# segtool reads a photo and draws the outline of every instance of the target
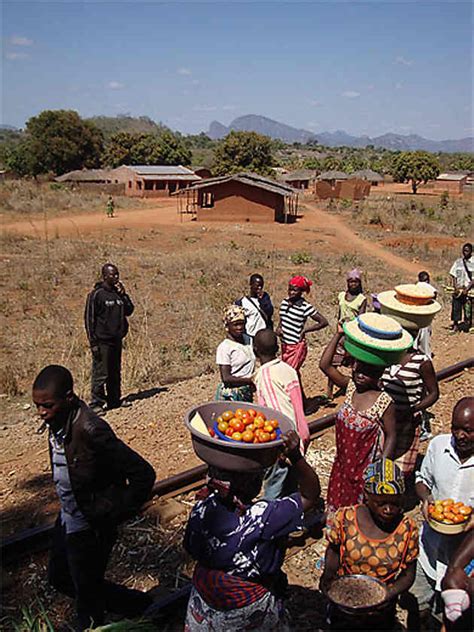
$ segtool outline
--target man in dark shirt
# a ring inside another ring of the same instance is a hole
[[[77,618],[76,630],[83,630],[103,624],[105,610],[132,617],[141,615],[153,602],[148,594],[118,585],[104,579],[107,563],[117,536],[117,525],[134,516],[150,497],[156,474],[150,464],[116,437],[109,425],[74,394],[72,375],[66,368],[58,365],[46,366],[38,375],[33,385],[33,400],[44,426],[48,427],[51,468],[60,504],[60,511],[54,528],[48,574],[50,583],[59,591],[75,599]]]
[[[123,285],[120,281],[118,268],[114,264],[106,263],[102,269],[102,282],[97,283],[87,298],[85,312],[85,326],[92,353],[91,406],[95,412],[100,413],[106,409],[112,409],[128,404],[121,401],[121,367],[122,341],[128,330],[128,324],[127,317],[133,313],[134,306]]]

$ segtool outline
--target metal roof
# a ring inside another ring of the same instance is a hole
[[[298,195],[299,191],[288,185],[266,178],[254,173],[242,172],[241,173],[233,174],[207,179],[177,193],[183,193],[183,191],[198,190],[232,181],[236,181],[251,186],[264,189],[275,193],[279,195],[288,196]]]
[[[316,174],[315,170],[305,169],[299,169],[289,173],[285,175],[283,179],[288,182],[288,181],[305,180],[310,180],[315,178]]]
[[[437,180],[441,180],[446,181],[446,180],[453,181],[460,181],[468,177],[467,176],[466,174],[454,173],[443,173],[443,174],[438,175]]]
[[[202,178],[196,174],[192,173],[193,174],[161,174],[147,175],[137,174],[145,181],[170,181],[168,180],[177,181],[181,181],[194,182],[202,180]]]
[[[138,175],[169,175],[195,175],[193,171],[181,165],[172,165],[168,166],[160,165],[122,165],[128,168],[135,172]]]

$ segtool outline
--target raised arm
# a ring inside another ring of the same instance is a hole
[[[321,357],[319,367],[324,374],[337,386],[340,388],[346,388],[350,380],[350,378],[342,373],[332,365],[333,357],[338,343],[343,335],[343,332],[337,332],[326,347]]]

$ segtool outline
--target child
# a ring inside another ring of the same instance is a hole
[[[280,320],[276,332],[282,341],[282,360],[295,369],[301,382],[300,370],[307,355],[307,345],[305,337],[307,333],[320,330],[328,326],[328,320],[318,312],[316,308],[309,303],[302,297],[302,293],[309,293],[312,282],[304,276],[296,276],[289,280],[288,297],[281,302],[280,309]],[[309,317],[316,324],[305,326]],[[301,384],[304,404],[306,399],[302,385]]]
[[[297,431],[300,438],[300,446],[304,455],[309,444],[310,436],[307,422],[304,415],[302,395],[297,371],[276,356],[278,351],[278,342],[276,334],[271,329],[261,329],[254,338],[254,352],[261,362],[261,366],[256,373],[255,378],[256,391],[258,404],[271,408],[284,414],[292,420],[294,424],[293,429]],[[279,460],[275,465],[268,470],[264,480],[265,498],[274,499],[282,496],[286,479],[289,473],[289,468],[286,461]],[[291,492],[297,490],[292,488]]]
[[[343,291],[338,294],[338,324],[340,328],[342,323],[350,321],[366,311],[367,305],[367,299],[363,293],[361,275],[360,271],[356,267],[346,274],[347,290]],[[342,338],[336,349],[332,363],[334,367],[345,366],[351,366],[352,357],[345,351],[343,344],[345,338]],[[328,399],[332,400],[333,396],[333,383],[329,378],[327,392]]]
[[[246,317],[246,322],[245,327],[247,335],[253,338],[258,331],[265,328],[273,329],[273,321],[272,321],[274,309],[270,296],[264,289],[264,280],[262,275],[253,273],[250,277],[250,288],[249,294],[236,300],[235,304],[244,308]]]
[[[114,217],[115,204],[113,199],[111,195],[109,195],[107,202],[107,217],[112,218]]]
[[[401,593],[408,590],[414,582],[418,549],[418,531],[413,518],[403,515],[404,476],[392,460],[383,458],[369,465],[364,476],[364,503],[338,509],[327,531],[328,546],[326,551],[324,571],[320,581],[321,589],[326,593],[333,580],[344,575],[361,574],[377,578],[386,584],[388,595],[384,604],[364,617],[346,615],[335,607],[330,610],[331,629],[341,629],[346,622],[346,629],[389,630],[394,628],[396,600]]]

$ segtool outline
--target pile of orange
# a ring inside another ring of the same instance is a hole
[[[235,441],[241,441],[247,443],[267,443],[277,438],[277,431],[279,424],[277,420],[267,420],[264,414],[253,409],[242,409],[240,408],[234,411],[229,410],[222,413],[217,419],[217,427],[219,431]]]
[[[429,504],[428,511],[430,518],[439,522],[446,524],[460,524],[467,521],[472,512],[472,508],[461,502],[456,502],[450,498],[443,500],[437,500]]]

